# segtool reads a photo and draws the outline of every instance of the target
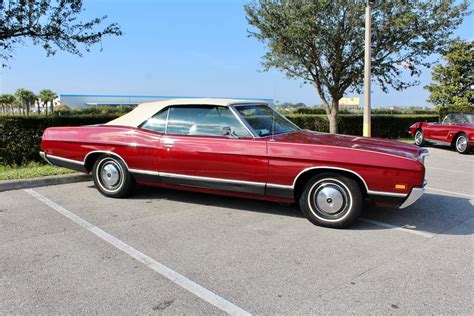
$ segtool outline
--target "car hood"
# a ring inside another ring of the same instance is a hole
[[[419,155],[428,151],[413,144],[379,138],[373,138],[365,137],[323,133],[306,130],[302,130],[295,132],[286,134],[276,135],[273,137],[274,141],[279,142],[299,143],[308,145],[309,144],[324,146],[340,147],[389,154],[406,158],[418,159]]]

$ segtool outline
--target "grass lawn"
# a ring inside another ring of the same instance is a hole
[[[50,165],[41,164],[37,162],[32,162],[24,166],[18,167],[12,167],[8,166],[0,165],[0,180],[26,179],[35,178],[45,176],[65,174],[74,173],[74,171],[67,169],[54,166]]]
[[[413,145],[414,141],[412,138],[401,138],[399,139],[395,139],[398,141],[409,143],[412,143]]]

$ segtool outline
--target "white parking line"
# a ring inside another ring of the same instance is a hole
[[[398,226],[385,223],[365,218],[359,218],[360,221],[364,222],[383,227],[397,230],[421,236],[426,238],[430,238],[434,237],[434,235],[429,233],[413,230]]]
[[[472,175],[473,173],[473,171],[469,171],[453,170],[444,168],[432,167],[426,167],[426,169],[431,170],[438,170],[451,172],[466,173]]]
[[[32,189],[25,189],[26,192],[77,224],[91,232],[98,237],[112,245],[161,275],[205,301],[213,305],[219,309],[231,315],[252,315],[218,295],[190,280],[184,276],[160,263],[104,231],[69,211],[60,205],[50,200]]]
[[[427,187],[426,190],[432,191],[445,193],[460,196],[467,197],[471,199],[474,199],[474,195],[472,195],[461,193],[450,191],[448,191],[440,189],[436,189],[431,187]]]

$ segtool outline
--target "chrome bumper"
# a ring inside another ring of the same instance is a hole
[[[421,188],[413,188],[411,192],[404,202],[401,204],[399,208],[403,209],[411,205],[417,201],[423,194],[425,190],[426,184],[427,186],[427,182],[425,179],[423,185]]]
[[[39,153],[42,159],[43,159],[49,164],[53,165],[48,159],[46,155],[47,154],[42,151],[39,152]]]

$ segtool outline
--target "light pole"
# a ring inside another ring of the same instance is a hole
[[[363,129],[363,136],[367,137],[371,137],[371,6],[375,0],[365,0],[366,7],[365,16],[365,47],[364,70],[364,106]]]

